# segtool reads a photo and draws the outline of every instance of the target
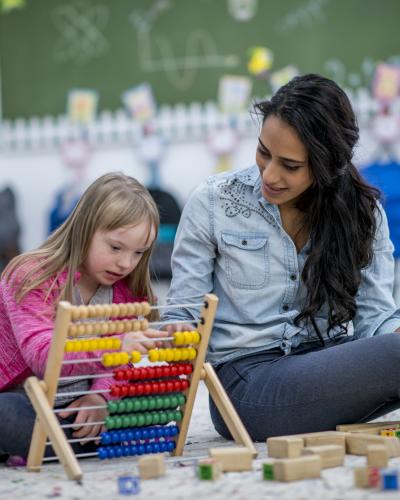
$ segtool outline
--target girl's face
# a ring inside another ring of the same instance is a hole
[[[124,227],[109,231],[103,231],[97,230],[92,238],[87,257],[84,262],[81,269],[82,276],[79,283],[94,292],[99,285],[111,285],[129,275],[136,267],[140,261],[145,251],[148,250],[155,238],[155,229],[153,226],[149,232],[149,221],[143,221],[137,225]]]
[[[256,156],[256,162],[259,168],[261,179],[262,193],[265,199],[272,204],[290,207],[303,192],[310,187],[313,182],[313,177],[308,162],[308,154],[305,146],[300,140],[294,128],[290,126],[274,115],[270,115],[264,122],[259,139]]]

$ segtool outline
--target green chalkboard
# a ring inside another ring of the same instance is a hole
[[[100,110],[121,108],[121,92],[144,81],[151,84],[158,104],[216,101],[219,79],[226,74],[247,75],[248,48],[255,46],[266,46],[274,53],[273,71],[293,63],[302,72],[319,72],[350,86],[369,84],[374,65],[377,61],[398,58],[400,52],[399,39],[400,0],[69,0],[26,0],[25,7],[0,14],[0,66],[3,118],[53,115],[65,112],[67,93],[72,88],[92,88],[98,90]],[[255,79],[253,91],[256,96],[268,92],[266,83]]]

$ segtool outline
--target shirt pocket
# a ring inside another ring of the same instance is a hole
[[[265,234],[253,233],[238,233],[224,232],[221,234],[222,244],[222,253],[227,280],[234,286],[238,288],[255,289],[259,289],[266,285],[269,278],[268,238]]]

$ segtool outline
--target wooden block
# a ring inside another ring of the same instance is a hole
[[[262,462],[262,479],[265,480],[275,480],[274,466],[274,462],[270,461],[266,462]]]
[[[386,446],[389,454],[389,458],[393,457],[400,456],[400,443],[398,438],[394,437],[384,437],[375,435],[360,433],[352,434],[354,433],[349,433],[346,437],[346,447],[347,453],[357,455],[367,455],[367,445],[380,444]]]
[[[386,422],[378,422],[359,424],[352,424],[340,425],[336,426],[336,431],[347,432],[357,432],[362,431],[367,433],[371,429],[375,430],[386,429],[390,427],[400,427],[400,421],[388,421]]]
[[[325,432],[313,433],[307,434],[303,436],[306,448],[307,447],[325,445],[333,445],[342,446],[345,451],[346,443],[346,433],[333,431],[327,431]]]
[[[367,462],[368,466],[378,467],[380,468],[387,467],[388,463],[389,454],[387,446],[383,444],[377,444],[375,445],[367,445]]]
[[[252,469],[252,451],[245,447],[226,447],[222,448],[213,448],[209,449],[209,455],[217,460],[221,462],[223,472],[224,471],[244,471]]]
[[[221,462],[213,458],[199,460],[198,465],[198,475],[199,479],[206,480],[213,480],[217,479],[221,476],[222,470],[222,466]]]
[[[292,481],[310,478],[316,478],[320,477],[321,467],[321,458],[316,455],[312,455],[308,456],[304,456],[299,458],[287,459],[278,459],[274,464],[274,471],[275,479],[279,481]]]
[[[316,455],[320,456],[321,460],[321,468],[328,468],[342,466],[344,462],[345,452],[345,448],[340,445],[335,445],[327,444],[329,445],[313,446],[303,448],[302,453],[303,456],[312,455]]]
[[[267,439],[268,456],[276,458],[296,458],[301,456],[301,451],[304,445],[303,439],[299,437],[283,436],[281,437],[271,437]]]
[[[368,488],[370,487],[369,476],[369,472],[368,467],[358,467],[354,468],[354,483],[355,487],[360,488]]]
[[[165,475],[165,460],[163,454],[156,454],[140,457],[138,461],[139,472],[141,479],[148,479],[157,478]]]

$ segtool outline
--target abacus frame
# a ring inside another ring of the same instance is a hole
[[[63,300],[58,306],[55,323],[55,328],[43,380],[35,376],[29,377],[25,382],[24,387],[36,412],[36,418],[27,463],[27,470],[39,473],[42,465],[46,444],[47,437],[49,438],[53,448],[69,479],[80,481],[83,475],[81,468],[53,410],[64,354],[64,348],[73,320],[78,318],[98,316],[95,312],[99,306],[74,306]],[[189,377],[190,385],[186,392],[186,401],[182,408],[183,416],[181,421],[177,423],[179,430],[176,440],[176,446],[171,455],[182,455],[197,391],[200,380],[203,380],[235,442],[251,450],[253,457],[257,455],[256,449],[223,387],[211,365],[204,362],[217,306],[218,298],[212,294],[206,294],[204,298],[204,304],[201,310],[197,329],[201,336],[200,342],[197,346],[197,355],[193,363],[193,370]],[[108,315],[108,321],[111,325],[111,318],[125,315],[127,309],[133,309],[138,303],[129,304],[113,304]]]

